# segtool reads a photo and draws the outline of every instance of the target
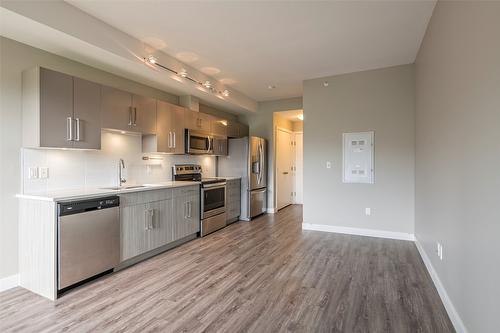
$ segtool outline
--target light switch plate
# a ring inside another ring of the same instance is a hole
[[[36,167],[29,167],[28,170],[28,178],[31,179],[37,179],[39,176],[38,172],[38,168]]]
[[[371,214],[371,208],[365,208],[365,212],[366,216],[370,216]]]
[[[332,162],[328,161],[326,163],[326,168],[329,169],[331,168],[331,163]]]
[[[39,170],[39,178],[42,179],[47,179],[49,175],[49,169],[46,167],[40,167]]]

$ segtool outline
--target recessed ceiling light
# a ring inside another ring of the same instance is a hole
[[[184,78],[185,78],[189,75],[188,74],[186,70],[187,69],[182,68],[179,72],[178,75]]]
[[[236,83],[237,81],[233,79],[229,78],[221,78],[223,79],[219,80],[222,84],[227,85],[231,85]]]
[[[149,57],[148,55],[147,61],[152,64],[155,64],[157,62],[157,58],[152,55],[150,55]]]
[[[329,86],[329,82],[328,81],[324,81],[323,83],[324,87],[325,87]]]
[[[185,63],[191,63],[196,61],[199,59],[198,55],[192,52],[180,52],[176,54],[176,58],[181,61]]]
[[[298,116],[297,114],[297,118],[300,120],[303,120],[304,118],[303,114],[299,114]]]
[[[204,82],[203,85],[205,87],[208,89],[211,88],[211,82],[207,80],[207,81]]]
[[[276,86],[274,85],[268,85],[268,89],[271,90],[276,88]]]
[[[207,75],[214,75],[220,73],[221,71],[220,69],[213,67],[204,67],[200,69],[201,71],[202,72]]]
[[[230,93],[229,92],[227,89],[223,91],[222,94],[223,96],[228,97]]]

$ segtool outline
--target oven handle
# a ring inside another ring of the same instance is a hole
[[[218,183],[214,184],[209,184],[203,185],[202,189],[213,189],[224,188],[226,187],[226,183]]]

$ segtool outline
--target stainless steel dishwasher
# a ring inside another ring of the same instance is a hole
[[[120,263],[120,234],[119,201],[118,195],[104,198],[59,203],[58,208],[58,291],[62,292],[91,278],[110,271]]]

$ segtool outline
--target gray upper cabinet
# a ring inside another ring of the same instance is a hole
[[[213,147],[214,155],[220,156],[224,156],[228,155],[228,141],[226,137],[219,137],[215,136],[213,140]]]
[[[185,122],[184,118],[185,114],[185,108],[175,105],[171,105],[172,110],[171,112],[172,118],[172,122],[171,129],[173,137],[172,138],[173,144],[172,153],[177,154],[185,154],[185,145],[184,136]]]
[[[143,152],[157,152],[179,154],[184,154],[184,137],[183,133],[184,129],[184,108],[159,100],[157,101],[156,118],[156,134],[154,135],[147,134],[143,136]]]
[[[147,134],[152,134],[156,133],[156,99],[133,94],[112,87],[102,86],[102,124],[103,128]]]
[[[239,138],[244,137],[249,135],[249,133],[248,126],[233,120],[229,120],[231,121],[228,121],[227,132],[227,137],[232,138]]]
[[[43,68],[39,68],[39,84],[40,102],[39,106],[40,118],[40,125],[39,129],[40,135],[40,147],[73,147],[74,130],[73,121],[73,77],[65,74]]]
[[[227,128],[228,122],[227,120],[219,119],[213,119],[211,122],[211,133],[214,135],[223,136],[227,136]]]
[[[156,118],[157,100],[153,98],[137,95],[132,95],[133,120],[132,125],[133,131],[138,132],[145,134],[156,134]]]
[[[189,129],[203,131],[207,133],[211,131],[211,122],[213,117],[207,114],[202,113],[185,109],[185,127]]]
[[[28,147],[53,148],[67,148],[100,149],[101,143],[100,130],[101,126],[100,105],[100,85],[45,68],[37,67],[23,72],[23,146]]]
[[[132,94],[118,89],[106,86],[102,86],[102,97],[101,101],[102,119],[102,127],[105,128],[127,131],[134,131],[133,122],[133,115],[134,117],[132,106]]]
[[[76,148],[89,149],[101,149],[101,86],[102,85],[75,77],[73,78],[74,98],[74,112],[75,130],[74,147]]]

